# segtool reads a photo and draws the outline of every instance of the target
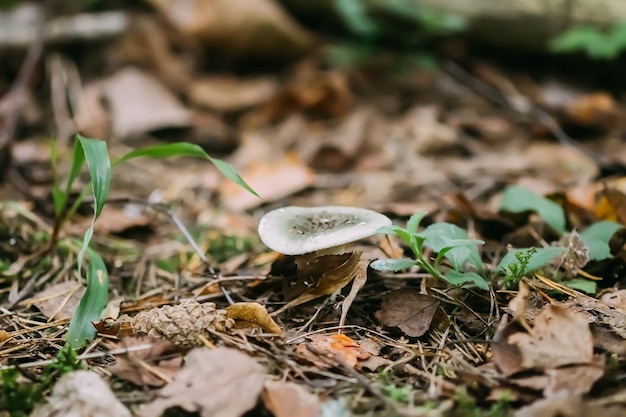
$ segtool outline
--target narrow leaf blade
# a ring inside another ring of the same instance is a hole
[[[88,341],[94,338],[96,331],[91,323],[100,320],[100,315],[107,303],[109,282],[108,272],[105,264],[102,258],[94,251],[88,248],[87,253],[89,260],[86,276],[87,280],[87,288],[71,320],[66,338],[66,342],[70,344],[74,349],[82,346]]]
[[[132,151],[126,154],[114,161],[113,165],[117,165],[127,160],[139,157],[162,158],[180,156],[195,157],[205,159],[211,162],[222,174],[254,195],[260,197],[243,179],[231,165],[224,161],[210,156],[198,145],[185,142],[174,143],[149,147]]]

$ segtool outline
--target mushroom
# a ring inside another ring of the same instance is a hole
[[[258,230],[259,236],[265,245],[277,252],[287,255],[299,255],[314,253],[319,255],[343,253],[346,244],[374,235],[380,227],[391,225],[391,220],[384,215],[371,210],[361,208],[344,206],[302,207],[290,206],[271,211],[264,215],[260,221]]]

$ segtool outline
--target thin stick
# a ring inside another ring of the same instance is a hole
[[[94,352],[77,356],[77,360],[83,360],[99,358],[129,353],[149,349],[154,346],[150,344],[141,344],[143,345],[131,346],[133,347],[115,349],[108,351],[98,352]],[[44,360],[9,366],[0,366],[0,370],[16,369],[17,368],[24,369],[36,367],[41,367],[49,365],[53,363],[54,359]]]

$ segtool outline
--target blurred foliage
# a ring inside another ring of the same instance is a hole
[[[423,68],[437,68],[437,60],[424,47],[427,42],[437,37],[449,35],[460,32],[466,28],[466,20],[461,16],[437,12],[430,9],[416,5],[414,0],[333,0],[334,8],[348,32],[355,38],[356,42],[348,45],[338,45],[331,49],[328,59],[331,64],[336,66],[353,65],[369,60],[384,48],[391,48],[409,51],[409,55],[398,64],[402,67],[410,67],[419,66]]]
[[[626,50],[626,22],[616,22],[610,29],[604,32],[595,27],[585,26],[578,26],[566,31],[555,38],[550,42],[549,46],[552,51],[558,53],[579,52],[583,52],[591,58],[601,60],[613,60],[619,57],[620,54]]]

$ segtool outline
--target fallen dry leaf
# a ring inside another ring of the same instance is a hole
[[[409,289],[399,289],[390,292],[384,296],[381,308],[376,314],[377,319],[385,326],[393,327],[397,327],[408,336],[413,337],[418,337],[423,335],[429,328],[439,305],[439,301],[427,295],[419,294],[417,291]]]
[[[153,417],[162,415],[165,411],[173,407],[179,407],[189,412],[195,412],[204,417],[240,417],[254,407],[263,388],[266,377],[264,370],[256,361],[247,355],[236,350],[222,347],[214,350],[202,349],[195,349],[189,352],[185,365],[172,382],[161,390],[154,401],[140,409],[138,415],[146,417]]]
[[[194,80],[189,83],[189,87],[188,94],[191,101],[199,105],[223,112],[238,111],[246,109],[260,104],[268,100],[277,93],[279,87],[277,82],[274,78],[264,77],[245,79],[239,79],[232,77],[215,77]]]
[[[85,291],[85,287],[80,283],[72,281],[66,281],[49,287],[44,290],[39,292],[29,299],[23,301],[21,304],[28,305],[33,305],[39,309],[49,320],[61,320],[71,318],[79,302]]]
[[[36,408],[30,416],[35,417],[53,417],[58,416],[87,417],[130,417],[131,413],[116,397],[111,390],[108,383],[103,380],[99,375],[92,371],[80,370],[66,374],[55,383],[52,393],[47,399],[46,404]]]
[[[263,393],[263,400],[266,407],[275,417],[316,417],[320,416],[321,410],[321,406],[319,398],[310,392],[303,386],[291,382],[275,381],[266,381]]]
[[[224,206],[233,210],[243,211],[290,195],[313,185],[315,178],[314,173],[296,154],[289,154],[276,161],[270,161],[256,160],[240,173],[246,181],[262,198],[258,198],[232,181],[223,181],[219,189],[221,201]]]
[[[261,304],[254,302],[240,302],[226,307],[227,317],[234,320],[234,329],[256,328],[260,328],[270,333],[281,334],[282,330],[270,316],[266,309]]]
[[[553,369],[566,365],[575,364],[591,364],[593,360],[593,341],[586,315],[558,306],[548,305],[540,313],[535,320],[530,333],[520,331],[510,334],[506,340],[508,344],[516,347],[519,351],[520,360],[519,365],[522,369],[538,369],[542,370]],[[506,372],[508,367],[497,360],[497,356],[494,351],[494,359],[499,367]]]
[[[610,292],[604,294],[600,297],[600,301],[608,306],[621,309],[626,310],[626,290],[618,290]]]
[[[184,34],[208,46],[219,49],[230,54],[260,57],[264,58],[273,57],[291,58],[300,54],[312,46],[313,39],[310,34],[301,27],[272,0],[215,0],[211,1],[197,0],[151,0],[150,2],[175,26]]]
[[[99,216],[98,221],[95,225],[96,231],[106,233],[121,233],[129,229],[137,227],[144,227],[149,226],[151,220],[145,213],[144,207],[134,204],[125,204],[123,207],[107,204]]]
[[[112,348],[131,348],[135,346],[150,344],[152,348],[128,352],[126,354],[117,356],[117,361],[110,369],[111,373],[121,379],[126,380],[138,386],[142,386],[161,387],[170,381],[183,365],[182,354],[170,357],[166,360],[161,359],[164,354],[180,351],[181,350],[167,340],[147,337],[141,337],[139,338],[126,338],[120,343],[113,344]]]
[[[594,383],[600,379],[604,374],[604,370],[602,364],[597,364],[593,365],[583,365],[546,370],[544,374],[525,376],[510,379],[511,383],[525,389],[531,389],[537,391],[542,391],[544,397],[548,398],[556,395],[561,392],[567,392],[571,394],[585,394],[590,391]]]
[[[595,404],[584,401],[581,395],[571,394],[565,391],[563,391],[552,397],[539,400],[527,406],[518,409],[513,415],[515,417],[593,417],[597,416],[610,417],[619,417],[623,416],[625,411],[623,406],[615,406],[600,404]]]
[[[175,96],[156,79],[146,73],[134,68],[130,67],[121,70],[102,83],[103,94],[108,102],[111,113],[112,127],[112,133],[119,138],[126,138],[135,137],[157,129],[177,127],[188,127],[190,123],[190,113]]]
[[[276,316],[286,310],[323,296],[332,294],[346,286],[356,275],[359,270],[361,252],[355,251],[356,252],[345,253],[341,255],[328,255],[320,256],[313,254],[302,255],[296,257],[298,281],[295,285],[304,291],[296,290],[297,297],[278,310],[271,314]]]
[[[309,338],[311,342],[304,342],[299,344],[296,348],[296,353],[305,359],[324,369],[332,367],[336,365],[337,359],[347,366],[354,367],[359,360],[364,360],[370,357],[370,354],[361,347],[358,341],[354,340],[343,334],[336,334],[334,335],[314,335]]]

